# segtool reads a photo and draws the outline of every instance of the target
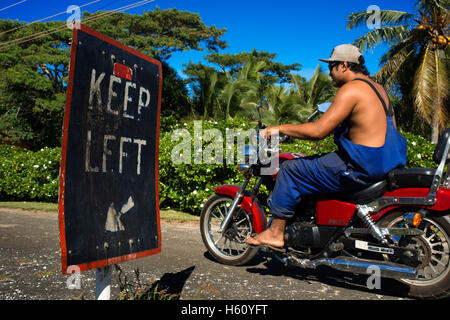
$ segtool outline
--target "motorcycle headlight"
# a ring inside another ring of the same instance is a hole
[[[241,157],[238,161],[244,161],[238,164],[238,170],[245,175],[250,175],[250,172],[251,164],[255,162],[256,153],[256,149],[253,146],[249,145],[245,145],[243,148]]]
[[[238,164],[238,168],[241,173],[245,173],[249,171],[251,166],[250,164]]]
[[[256,163],[257,156],[257,152],[255,148],[253,146],[249,145],[245,145],[243,148],[242,153],[242,159],[238,159],[241,161],[243,161],[244,164],[246,164],[250,165]]]

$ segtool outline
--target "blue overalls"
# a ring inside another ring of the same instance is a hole
[[[381,147],[371,147],[355,144],[346,138],[349,128],[345,120],[335,131],[334,140],[339,149],[335,152],[297,159],[287,160],[281,165],[274,189],[272,193],[267,200],[271,213],[281,218],[287,219],[292,218],[295,212],[295,208],[304,196],[323,194],[361,189],[370,184],[382,180],[388,173],[396,168],[405,166],[407,157],[406,140],[399,134],[394,125],[392,117],[394,113],[391,102],[388,109],[381,95],[368,80],[356,78],[369,84],[382,102],[387,118],[387,126],[385,144]]]

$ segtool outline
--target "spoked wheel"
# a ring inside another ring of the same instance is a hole
[[[417,275],[416,279],[401,279],[400,281],[406,284],[410,287],[410,295],[414,297],[423,298],[442,298],[450,295],[450,260],[449,256],[450,252],[450,220],[444,216],[436,216],[428,215],[423,218],[421,223],[418,228],[424,232],[423,236],[418,236],[410,238],[398,239],[400,245],[418,249],[420,253],[420,264],[417,268]],[[403,213],[393,213],[387,217],[388,219],[384,220],[382,224],[389,228],[394,227],[405,227],[403,217]]]
[[[228,210],[233,200],[229,197],[215,194],[207,201],[201,214],[200,225],[200,230],[203,241],[210,254],[219,262],[228,265],[242,265],[250,261],[257,253],[259,249],[249,247],[245,242],[248,236],[252,236],[253,230],[251,216],[245,211],[241,209],[232,219],[227,230],[221,233],[219,231],[220,226],[225,217]]]

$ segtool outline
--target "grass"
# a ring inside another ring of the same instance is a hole
[[[58,204],[54,203],[30,202],[21,201],[17,202],[8,202],[10,201],[2,202],[0,200],[0,208],[19,209],[32,211],[36,211],[53,212],[58,213]],[[173,210],[164,209],[160,209],[160,220],[183,222],[190,221],[197,222],[199,221],[199,217],[184,212]]]
[[[40,211],[53,212],[51,211],[57,212],[58,210],[58,204],[54,203],[29,202],[21,201],[17,201],[19,202],[0,202],[0,207],[5,208],[14,209],[18,209],[34,211]]]

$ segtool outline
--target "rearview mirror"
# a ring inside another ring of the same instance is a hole
[[[332,103],[330,102],[326,102],[324,103],[323,103],[319,105],[318,104],[317,110],[318,108],[319,112],[324,113],[328,110]]]
[[[264,109],[265,110],[269,110],[269,105],[266,97],[264,96],[263,95],[261,102],[260,107]]]

